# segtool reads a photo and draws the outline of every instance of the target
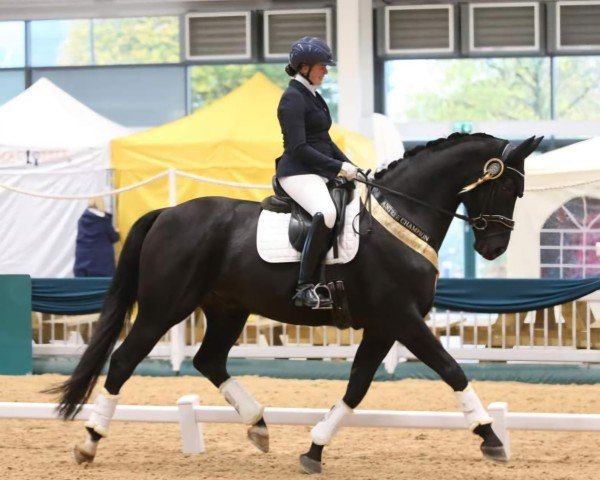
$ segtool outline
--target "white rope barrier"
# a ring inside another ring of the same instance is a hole
[[[589,180],[574,183],[555,186],[549,187],[533,187],[525,188],[525,192],[532,191],[539,191],[554,190],[564,188],[569,188],[583,186],[593,184],[600,182],[600,178],[597,179]]]
[[[271,190],[271,185],[256,185],[252,184],[231,182],[222,180],[218,180],[206,177],[196,175],[185,172],[175,171],[175,175],[196,180],[208,183],[226,186],[242,188],[247,188],[267,190]]]
[[[0,188],[1,188],[18,193],[41,198],[64,200],[82,200],[97,197],[112,195],[121,193],[135,189],[158,180],[168,175],[168,170],[143,181],[122,188],[99,192],[74,195],[53,195],[22,189],[5,184],[0,183]]]
[[[99,192],[81,194],[53,195],[19,188],[4,183],[0,183],[0,188],[17,193],[42,198],[65,200],[81,200],[95,197],[106,196],[123,193],[143,186],[156,181],[164,177],[169,175],[170,171],[166,171],[145,180],[125,187]],[[178,176],[195,180],[202,182],[224,186],[265,190],[271,190],[272,186],[268,185],[241,183],[213,179],[176,170],[172,173]]]

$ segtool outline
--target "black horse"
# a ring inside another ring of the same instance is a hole
[[[207,317],[207,332],[192,364],[224,393],[250,427],[248,436],[262,451],[268,450],[268,432],[262,416],[262,407],[237,384],[230,388],[226,362],[229,350],[240,335],[250,312],[291,324],[316,326],[332,324],[330,312],[294,307],[291,298],[298,275],[298,264],[271,264],[260,259],[256,246],[256,231],[260,208],[258,203],[218,197],[198,198],[171,208],[153,211],[140,218],[130,231],[92,339],[70,379],[51,391],[62,394],[58,410],[63,419],[73,418],[89,396],[107,359],[111,358],[103,397],[96,405],[98,423],[88,423],[87,443],[76,446],[77,462],[92,461],[100,438],[105,435],[111,413],[109,405],[115,405],[118,392],[159,339],[172,327],[201,306]],[[481,437],[483,455],[494,460],[506,460],[504,449],[474,392],[465,398],[469,383],[459,364],[449,355],[422,320],[432,307],[437,277],[436,254],[459,204],[464,203],[475,234],[475,249],[489,261],[505,252],[513,226],[512,215],[517,197],[522,196],[524,185],[524,160],[542,140],[532,137],[515,147],[507,141],[484,134],[455,134],[414,149],[370,180],[381,187],[373,191],[372,208],[384,206],[393,215],[382,221],[366,213],[360,218],[361,244],[354,260],[335,269],[345,284],[354,328],[364,328],[341,407],[336,407],[313,430],[311,449],[301,456],[301,467],[309,473],[320,472],[322,447],[328,443],[344,415],[357,406],[366,394],[374,374],[394,342],[398,341],[437,373],[456,393],[473,431]],[[137,300],[139,307],[137,318],[123,343],[112,353],[128,310]],[[418,245],[408,245],[394,235],[394,229],[410,230]],[[479,407],[479,418],[468,417]],[[402,226],[389,219],[405,219]]]

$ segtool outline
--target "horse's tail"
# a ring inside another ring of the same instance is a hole
[[[131,308],[136,298],[138,283],[138,275],[140,255],[142,245],[148,232],[162,211],[156,210],[146,214],[137,221],[130,231],[124,244],[116,270],[102,308],[99,320],[96,322],[92,337],[88,346],[71,376],[63,383],[45,391],[45,393],[60,394],[60,399],[57,409],[58,414],[65,419],[73,419],[82,408],[82,404],[87,401],[107,360],[111,353],[122,329],[127,311]]]

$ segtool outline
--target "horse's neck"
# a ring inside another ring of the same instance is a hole
[[[419,155],[402,160],[400,164],[383,178],[381,183],[387,187],[427,203],[434,208],[425,207],[409,200],[397,196],[387,195],[388,201],[400,211],[412,217],[408,217],[441,243],[446,234],[452,220],[452,216],[440,214],[436,209],[440,209],[451,213],[455,212],[460,203],[459,191],[475,173],[475,167],[472,160],[475,153],[475,142],[467,142],[444,149],[438,152],[423,152]]]

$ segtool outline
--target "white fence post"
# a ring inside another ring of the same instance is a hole
[[[179,423],[181,432],[182,452],[185,454],[196,454],[201,453],[205,450],[202,425],[196,421],[194,408],[199,406],[199,399],[198,395],[185,395],[178,400],[177,403],[179,418]]]
[[[172,370],[178,372],[185,357],[185,330],[184,323],[180,321],[180,323],[172,327],[170,331],[170,358]],[[173,169],[169,169],[168,173],[169,195],[169,206],[176,206],[177,202],[176,171]]]
[[[504,446],[507,457],[507,459],[510,459],[511,455],[510,436],[507,426],[507,419],[508,407],[506,402],[493,402],[488,407],[488,413],[494,420],[492,427],[493,430],[502,442]]]
[[[394,342],[388,353],[384,359],[383,363],[386,371],[391,374],[394,372],[398,364],[398,342]]]

